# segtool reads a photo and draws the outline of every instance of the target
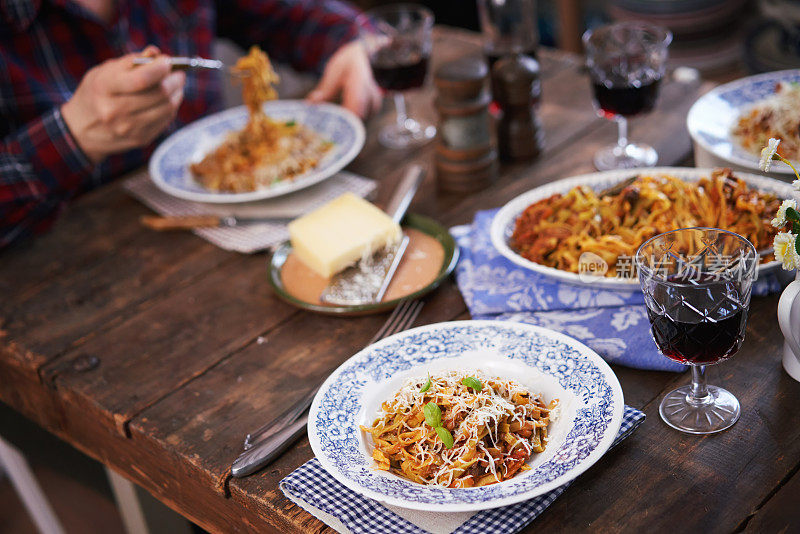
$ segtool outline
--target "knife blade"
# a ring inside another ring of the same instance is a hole
[[[148,228],[158,231],[183,230],[201,228],[224,227],[234,227],[261,224],[287,224],[293,219],[286,217],[250,217],[203,215],[171,216],[153,216],[149,215],[140,217],[141,224]]]

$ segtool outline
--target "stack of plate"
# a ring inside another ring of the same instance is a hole
[[[668,28],[675,35],[670,50],[670,64],[674,66],[687,66],[696,68],[706,73],[721,70],[740,60],[742,51],[743,16],[745,0],[615,0],[608,12],[616,20],[644,20]]]

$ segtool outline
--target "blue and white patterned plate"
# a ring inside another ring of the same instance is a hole
[[[758,172],[759,154],[747,151],[731,136],[731,130],[741,115],[758,102],[774,94],[776,83],[781,82],[800,82],[800,70],[785,70],[751,76],[719,86],[702,96],[694,103],[687,116],[687,127],[693,140],[709,152],[724,160]],[[783,174],[794,174],[790,167],[781,162],[773,162],[770,171]]]
[[[558,193],[564,194],[574,187],[581,185],[587,186],[596,191],[601,191],[628,179],[638,171],[628,170],[614,170],[587,174],[563,179],[540,186],[513,199],[504,206],[494,217],[490,231],[492,244],[501,254],[514,263],[531,270],[560,280],[572,284],[600,289],[607,289],[631,291],[639,288],[639,281],[637,277],[628,278],[581,275],[532,262],[516,253],[509,245],[517,218],[529,205]],[[736,172],[735,175],[743,180],[751,187],[763,192],[773,193],[781,199],[798,198],[795,190],[790,184],[768,177],[745,173]],[[638,170],[642,173],[671,175],[689,182],[697,182],[700,178],[710,176],[713,169],[707,169],[672,167],[659,167]],[[781,264],[777,260],[759,265],[759,275],[774,271]]]
[[[609,366],[592,350],[568,336],[540,327],[504,321],[462,321],[428,325],[400,333],[369,346],[346,361],[323,384],[310,409],[308,435],[313,451],[325,469],[345,486],[377,501],[406,508],[442,512],[472,511],[499,507],[526,500],[547,492],[578,476],[598,460],[611,445],[620,427],[624,404],[619,382]],[[548,429],[550,440],[544,452],[530,458],[531,469],[500,483],[479,488],[451,489],[419,484],[375,468],[371,455],[371,437],[360,430],[359,425],[371,426],[382,402],[391,398],[408,378],[450,369],[482,371],[488,375],[512,379],[543,395],[545,401],[559,398],[557,416]]]
[[[311,186],[334,175],[357,156],[365,142],[365,132],[363,124],[353,113],[339,106],[326,103],[314,104],[297,100],[276,100],[265,103],[264,110],[273,119],[287,121],[293,120],[308,127],[335,144],[315,168],[295,177],[252,192],[240,193],[224,193],[208,190],[195,180],[188,167],[190,163],[198,162],[219,144],[229,132],[243,128],[249,118],[245,105],[219,112],[189,124],[172,134],[159,145],[150,160],[149,167],[150,177],[159,188],[171,195],[192,201],[214,203],[230,203],[247,202],[280,196]]]

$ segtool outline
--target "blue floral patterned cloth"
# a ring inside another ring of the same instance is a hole
[[[456,271],[457,284],[474,319],[496,319],[517,321],[546,327],[576,338],[598,352],[607,362],[647,370],[682,371],[686,367],[670,360],[659,353],[650,333],[650,327],[640,290],[624,291],[588,288],[562,282],[519,266],[502,256],[493,246],[490,239],[490,225],[497,210],[479,211],[472,224],[452,228],[451,232],[461,248],[461,256]],[[782,290],[777,274],[770,274],[757,280],[753,289],[753,295],[764,295]]]

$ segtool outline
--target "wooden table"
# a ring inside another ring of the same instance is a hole
[[[140,227],[138,218],[149,211],[114,183],[79,198],[48,235],[0,254],[0,399],[50,431],[140,485],[169,506],[210,531],[324,531],[328,528],[286,499],[277,488],[280,479],[313,456],[305,438],[264,471],[245,479],[230,479],[228,466],[240,451],[243,436],[300,398],[307,390],[366,344],[387,317],[333,318],[302,312],[275,298],[265,278],[266,256],[227,253],[188,233],[154,233]],[[709,372],[711,382],[729,388],[740,399],[744,412],[735,427],[716,436],[696,437],[675,432],[659,420],[657,405],[663,393],[689,381],[688,376],[615,367],[627,403],[648,413],[643,427],[584,474],[527,529],[548,532],[576,531],[588,528],[599,531],[769,531],[800,528],[800,387],[780,366],[782,338],[776,320],[777,296],[753,299],[746,341],[738,356]],[[541,110],[547,137],[546,153],[534,165],[504,165],[501,179],[487,191],[467,196],[437,193],[431,175],[411,208],[449,225],[470,222],[476,210],[499,206],[535,185],[592,170],[591,156],[598,147],[615,140],[615,127],[593,114],[588,81],[577,57],[542,49],[543,103]],[[664,82],[656,112],[632,121],[631,137],[655,145],[664,165],[690,161],[691,146],[684,124],[688,107],[709,85]],[[412,160],[431,162],[432,146],[414,152],[390,151],[377,146],[372,123],[365,148],[350,169],[382,181],[378,200],[385,199],[404,164]],[[465,305],[451,280],[430,296],[417,325],[469,317]],[[438,28],[434,48],[435,62],[478,50],[473,34]],[[412,97],[412,110],[434,120],[430,89]]]

